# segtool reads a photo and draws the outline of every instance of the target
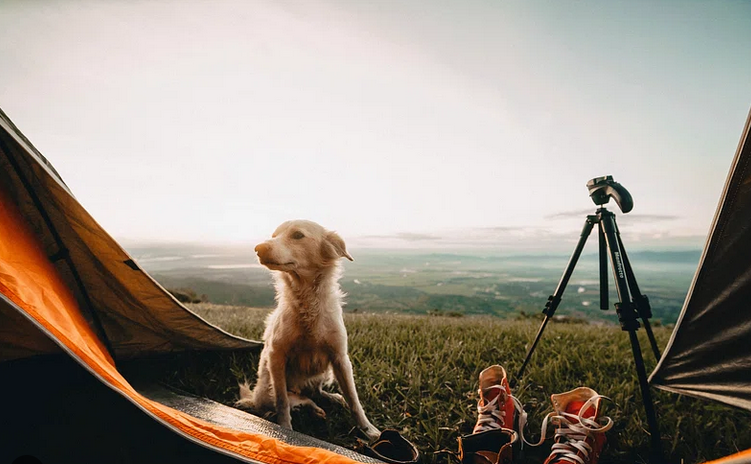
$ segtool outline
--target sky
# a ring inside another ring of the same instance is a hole
[[[224,1],[3,1],[0,5],[0,107],[51,162],[86,209],[114,237],[126,242],[255,243],[287,219],[306,218],[335,230],[356,246],[433,247],[482,246],[529,248],[569,247],[594,206],[584,185],[590,178],[610,174],[631,192],[636,207],[626,215],[610,202],[626,242],[644,246],[701,247],[708,232],[751,105],[751,2],[648,1]]]

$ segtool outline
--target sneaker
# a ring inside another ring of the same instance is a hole
[[[499,464],[512,462],[512,448],[518,440],[519,435],[514,429],[517,410],[523,412],[520,402],[512,396],[505,369],[499,365],[493,365],[483,370],[479,377],[479,399],[477,408],[478,418],[472,434],[459,437],[459,451],[462,464]]]
[[[477,408],[478,414],[477,422],[473,430],[473,434],[499,428],[513,429],[515,417],[515,407],[505,369],[499,365],[493,365],[483,370],[479,376],[479,387],[478,392],[480,397]]]
[[[459,437],[459,457],[462,464],[511,464],[513,461],[513,448],[518,440],[518,436],[516,432],[510,429],[501,428],[487,430],[482,432]]]
[[[543,429],[541,441],[544,440],[548,419],[557,426],[554,440],[549,457],[545,460],[543,464],[597,464],[606,441],[605,432],[614,426],[612,419],[606,416],[601,416],[601,401],[604,397],[590,388],[580,387],[565,393],[551,395],[554,410],[543,421]]]

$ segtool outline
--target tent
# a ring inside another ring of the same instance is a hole
[[[664,390],[721,402],[744,409],[751,410],[751,311],[751,203],[751,113],[747,120],[701,260],[675,328],[661,359],[650,377],[650,384]],[[751,463],[751,449],[721,461],[734,464]]]
[[[235,337],[205,321],[183,306],[145,272],[83,209],[56,171],[0,109],[0,399],[0,463],[10,463],[27,454],[44,463],[157,462],[349,463],[377,461],[337,446],[281,428],[269,422],[215,402],[178,393],[121,371],[117,363],[143,357],[195,350],[259,350],[262,344]]]

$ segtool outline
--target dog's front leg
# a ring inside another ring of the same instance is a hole
[[[268,367],[270,372],[275,398],[275,404],[277,416],[277,423],[281,426],[292,430],[289,399],[287,391],[286,370],[286,353],[276,349],[269,352],[269,360]]]
[[[371,439],[375,439],[379,437],[380,431],[369,422],[359,401],[354,381],[352,366],[349,357],[345,354],[334,357],[333,362],[332,361],[334,374],[359,428]]]

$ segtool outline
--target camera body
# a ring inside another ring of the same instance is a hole
[[[620,184],[614,181],[612,176],[608,175],[607,176],[597,177],[590,180],[586,184],[591,198],[596,205],[600,206],[608,203],[611,197],[613,198],[623,213],[627,213],[631,211],[633,207],[633,200],[629,192]]]

